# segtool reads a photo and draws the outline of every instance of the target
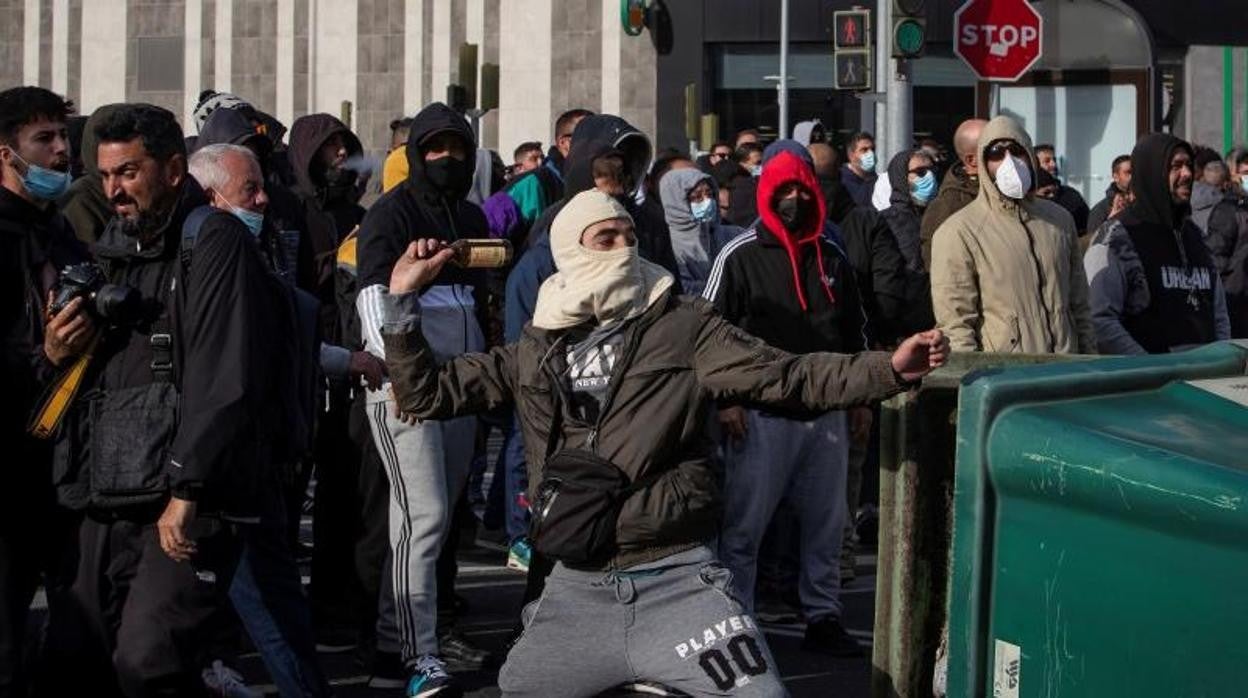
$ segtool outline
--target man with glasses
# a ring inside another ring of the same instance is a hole
[[[949,337],[953,350],[1018,353],[1094,353],[1096,347],[1088,306],[1088,291],[1079,253],[1074,222],[1070,214],[1055,203],[1034,196],[1037,168],[1028,134],[1011,117],[999,116],[985,125],[978,144],[980,169],[978,197],[936,229],[932,245],[931,281],[933,306],[938,327]]]

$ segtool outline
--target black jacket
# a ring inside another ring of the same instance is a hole
[[[254,515],[259,495],[274,484],[273,449],[280,418],[272,406],[284,397],[277,377],[284,373],[270,332],[282,330],[284,287],[268,269],[251,234],[237,218],[225,212],[214,212],[203,224],[185,270],[180,249],[185,216],[208,201],[198,184],[188,177],[179,195],[178,203],[152,243],[141,248],[113,220],[93,249],[111,281],[137,288],[145,300],[144,318],[134,327],[111,327],[104,333],[67,428],[60,436],[68,459],[58,463],[57,481],[64,504],[81,507],[92,482],[92,455],[74,447],[98,428],[101,415],[90,415],[91,396],[172,383],[177,389],[177,422],[165,447],[155,449],[142,460],[161,458],[169,489],[180,497],[200,500],[202,509]],[[154,370],[153,361],[162,355],[152,341],[152,334],[171,333],[174,370],[166,373]],[[136,418],[120,428],[134,428],[135,443],[144,440],[148,425]]]
[[[840,228],[847,258],[852,268],[868,324],[868,337],[873,345],[890,345],[898,338],[916,329],[905,318],[914,311],[907,303],[909,288],[906,261],[898,248],[896,239],[883,218],[874,210],[856,207],[844,220]],[[929,318],[931,314],[929,301],[926,311]]]
[[[1103,223],[1108,219],[1110,211],[1112,207],[1113,198],[1120,193],[1115,184],[1111,182],[1107,187],[1104,198],[1090,209],[1085,229],[1079,229],[1080,236],[1089,235],[1094,235]]]
[[[205,122],[195,142],[195,149],[221,143],[247,147],[257,154],[265,177],[264,188],[269,201],[265,213],[265,233],[261,242],[275,258],[290,261],[295,280],[301,288],[315,293],[315,270],[313,264],[313,253],[303,204],[291,189],[281,184],[273,174],[275,167],[275,155],[270,137],[258,131],[256,124],[261,115],[250,108],[215,109]]]
[[[864,319],[853,269],[834,245],[821,239],[824,268],[821,274],[811,245],[803,245],[799,268],[809,304],[807,311],[802,311],[795,295],[789,257],[781,243],[761,221],[755,229],[733,240],[718,257],[715,266],[721,274],[715,286],[707,285],[706,297],[727,320],[778,349],[797,354],[825,351],[847,353],[865,350]],[[821,275],[829,278],[835,302],[831,301],[821,288]]]
[[[331,115],[319,113],[301,117],[292,124],[288,154],[297,182],[294,193],[300,200],[305,221],[307,255],[310,259],[310,273],[301,275],[300,286],[314,294],[321,303],[321,330],[323,339],[330,344],[343,344],[339,329],[340,320],[334,283],[337,247],[362,220],[366,211],[358,204],[359,192],[354,186],[328,187],[315,162],[323,143],[335,134],[341,134],[351,155],[363,153],[360,141],[341,121]]]
[[[921,225],[923,212],[913,201],[910,191],[908,179],[908,166],[912,151],[903,151],[893,156],[889,163],[887,170],[891,189],[889,201],[891,205],[880,213],[897,239],[898,246],[910,270],[921,272],[925,267],[921,253]]]
[[[0,506],[21,505],[23,498],[35,496],[34,487],[48,488],[49,483],[47,446],[26,434],[28,422],[44,391],[58,373],[43,353],[44,326],[43,313],[47,294],[55,285],[57,271],[67,265],[86,260],[86,251],[55,206],[40,209],[4,188],[0,188],[0,330],[3,334],[3,366],[0,372],[0,433],[4,438],[7,466],[0,471]]]
[[[1060,183],[1053,201],[1067,210],[1074,220],[1076,232],[1086,230],[1089,222],[1089,207],[1079,192],[1073,188]]]
[[[474,134],[462,116],[441,103],[434,103],[417,114],[412,124],[406,150],[409,166],[408,178],[385,194],[369,209],[361,224],[358,244],[359,286],[361,290],[376,285],[388,286],[393,265],[411,242],[419,238],[433,238],[449,241],[465,238],[488,238],[488,223],[481,209],[464,198],[466,192],[443,194],[427,179],[421,142],[428,136],[439,132],[448,131],[458,134],[467,146],[467,153],[475,152]],[[434,285],[461,284],[480,287],[484,277],[479,271],[462,269],[453,265],[446,265]],[[465,160],[470,176],[475,167],[475,158],[469,157]]]
[[[1228,313],[1231,324],[1231,336],[1235,338],[1248,338],[1248,197],[1242,193],[1229,194],[1214,207],[1209,217],[1206,241],[1219,272],[1226,296]]]
[[[842,252],[823,235],[825,208],[812,169],[794,153],[781,152],[769,161],[759,182],[759,201],[771,201],[782,187],[793,181],[811,193],[819,211],[802,231],[786,232],[775,212],[767,208],[754,228],[727,244],[717,257],[703,295],[727,321],[772,346],[794,354],[859,351],[867,347],[866,324],[853,271]],[[784,415],[801,419],[816,416],[802,412]]]

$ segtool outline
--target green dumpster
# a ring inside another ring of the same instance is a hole
[[[949,614],[948,696],[1010,698],[1092,696],[1177,697],[1248,695],[1248,559],[1248,343],[1221,343],[1186,353],[1012,369],[969,378],[960,393]]]

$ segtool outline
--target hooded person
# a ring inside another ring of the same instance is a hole
[[[1131,155],[1134,201],[1116,218],[1103,225],[1084,257],[1097,344],[1102,354],[1165,353],[1231,337],[1231,329],[1221,277],[1199,228],[1190,219],[1194,172],[1192,147],[1170,134],[1149,134],[1138,141]]]
[[[711,400],[744,400],[777,409],[822,411],[866,403],[897,391],[917,374],[902,367],[943,363],[943,341],[933,334],[913,341],[891,361],[886,354],[787,354],[728,324],[703,300],[675,295],[672,274],[639,256],[628,211],[616,198],[592,189],[573,196],[552,223],[549,239],[559,271],[542,284],[533,320],[516,341],[489,351],[439,361],[426,338],[419,290],[438,277],[451,254],[434,241],[417,240],[395,266],[383,307],[383,334],[398,408],[415,419],[446,419],[513,404],[526,443],[531,498],[543,515],[535,546],[560,556],[539,603],[542,612],[525,614],[525,627],[499,674],[499,686],[506,696],[596,695],[624,683],[654,681],[695,697],[785,695],[765,637],[729,587],[730,575],[712,550],[723,506],[711,444],[703,435]],[[584,511],[590,526],[604,526],[615,535],[578,558],[558,545],[558,536],[575,524],[549,494],[559,481],[556,468],[587,448],[630,483],[609,512]],[[688,640],[727,617],[742,619],[725,625],[714,647]],[[619,623],[619,610],[627,609],[629,623]]]
[[[800,524],[801,602],[808,626],[803,647],[837,656],[858,656],[863,651],[841,626],[839,563],[847,505],[848,431],[845,413],[771,408],[760,410],[738,402],[721,402],[719,420],[732,445],[726,448],[725,512],[720,539],[720,556],[733,573],[734,589],[749,610],[753,608],[757,560],[763,535],[786,492],[801,489],[793,507]],[[757,198],[761,221],[720,251],[703,295],[729,323],[779,349],[799,355],[858,351],[866,348],[865,320],[853,272],[839,247],[829,240],[825,231],[825,203],[805,149],[793,141],[777,141],[760,177]]]
[[[924,211],[936,194],[937,184],[934,165],[930,157],[923,150],[904,150],[891,157],[887,170],[887,180],[891,187],[888,207],[880,211],[897,240],[899,248],[906,261],[908,270],[912,272],[924,272],[924,267],[921,252],[921,223]]]
[[[1088,310],[1087,289],[1073,220],[1063,207],[1034,195],[1036,164],[1029,135],[1009,116],[997,116],[984,127],[977,145],[980,193],[976,199],[953,215],[935,233],[932,245],[931,292],[937,326],[948,336],[954,350],[1017,353],[1095,353],[1096,345]]]
[[[98,142],[95,132],[95,126],[105,120],[111,114],[125,105],[121,104],[109,104],[97,108],[88,119],[83,131],[81,156],[85,174],[72,182],[68,190],[57,203],[62,214],[69,223],[78,239],[88,244],[95,243],[113,216],[113,208],[104,193],[97,165],[97,150]]]
[[[700,295],[709,277],[712,262],[722,248],[732,239],[744,232],[741,228],[721,223],[719,215],[718,187],[711,176],[696,169],[677,169],[668,171],[659,182],[660,196],[664,209],[680,274],[681,286],[686,293]]]
[[[1208,237],[1208,227],[1211,214],[1214,208],[1226,198],[1226,192],[1223,187],[1210,184],[1199,179],[1193,182],[1190,201],[1191,219],[1200,231],[1203,237]]]
[[[353,616],[357,603],[376,603],[375,589],[356,581],[369,577],[356,572],[361,542],[356,531],[384,528],[384,523],[368,523],[380,514],[359,507],[383,476],[371,438],[364,425],[364,396],[359,387],[359,377],[383,373],[378,358],[365,351],[356,304],[358,281],[353,232],[365,216],[359,203],[358,175],[343,165],[364,152],[358,138],[338,118],[328,114],[308,114],[293,121],[286,157],[295,184],[292,188],[306,221],[305,252],[311,258],[310,289],[321,303],[322,368],[329,381],[318,382],[318,398],[325,407],[319,419],[313,457],[318,472],[313,507],[324,515],[313,520],[312,579],[310,598],[317,636],[331,643],[332,633],[356,629]],[[373,559],[384,555],[375,542],[369,549]]]
[[[930,279],[923,265],[920,252],[921,222],[924,207],[934,195],[935,175],[930,158],[921,150],[900,152],[891,159],[887,172],[879,181],[903,183],[890,186],[890,205],[879,213],[872,208],[856,207],[846,218],[841,228],[847,255],[855,271],[868,322],[868,334],[872,342],[888,346],[910,333],[932,326],[934,322],[931,310]]]
[[[305,232],[313,262],[311,289],[322,302],[322,329],[325,341],[340,345],[340,312],[335,295],[334,278],[338,248],[363,219],[365,211],[358,203],[357,173],[345,166],[347,160],[364,152],[360,140],[339,120],[330,114],[318,113],[303,116],[295,120],[291,128],[289,154],[297,184],[293,192],[300,200],[305,218]]]
[[[1221,201],[1213,207],[1208,220],[1205,239],[1220,274],[1227,302],[1227,308],[1231,324],[1231,336],[1235,338],[1248,338],[1248,195],[1237,186],[1230,186]]]
[[[796,141],[804,147],[808,147],[813,143],[820,143],[825,141],[826,137],[826,130],[821,121],[816,119],[800,122],[794,126],[792,139]]]
[[[471,648],[448,627],[439,628],[437,596],[454,592],[437,581],[436,564],[450,528],[454,506],[466,484],[477,429],[473,417],[408,423],[397,416],[389,382],[365,396],[371,431],[390,480],[392,499],[389,513],[393,587],[398,638],[379,637],[379,652],[399,652],[410,677],[408,684],[426,691],[453,684],[442,656],[455,650],[457,660],[481,665],[487,656]],[[356,301],[366,350],[383,359],[387,354],[381,338],[382,306],[392,268],[416,235],[436,236],[448,244],[457,240],[489,237],[488,224],[480,208],[466,200],[476,166],[474,135],[463,116],[440,102],[423,108],[413,119],[406,147],[409,176],[375,202],[361,222],[357,245],[359,294]],[[486,276],[479,270],[447,266],[419,296],[425,336],[441,362],[485,347],[476,300],[483,292]]]
[[[505,336],[509,341],[519,336],[520,330],[531,317],[541,283],[556,269],[549,242],[550,225],[566,203],[577,194],[603,185],[612,188],[612,192],[633,218],[639,254],[643,258],[660,265],[678,277],[678,270],[667,225],[661,213],[637,203],[634,195],[642,186],[651,161],[653,150],[649,138],[622,118],[612,115],[601,114],[584,117],[573,130],[571,150],[564,164],[564,199],[548,207],[531,226],[527,238],[529,248],[519,260],[507,280],[505,307]]]

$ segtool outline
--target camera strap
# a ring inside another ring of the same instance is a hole
[[[78,357],[69,369],[60,375],[52,385],[47,397],[35,414],[28,428],[29,433],[39,439],[49,439],[55,434],[81,386],[99,340],[98,334],[91,342],[84,353]]]

